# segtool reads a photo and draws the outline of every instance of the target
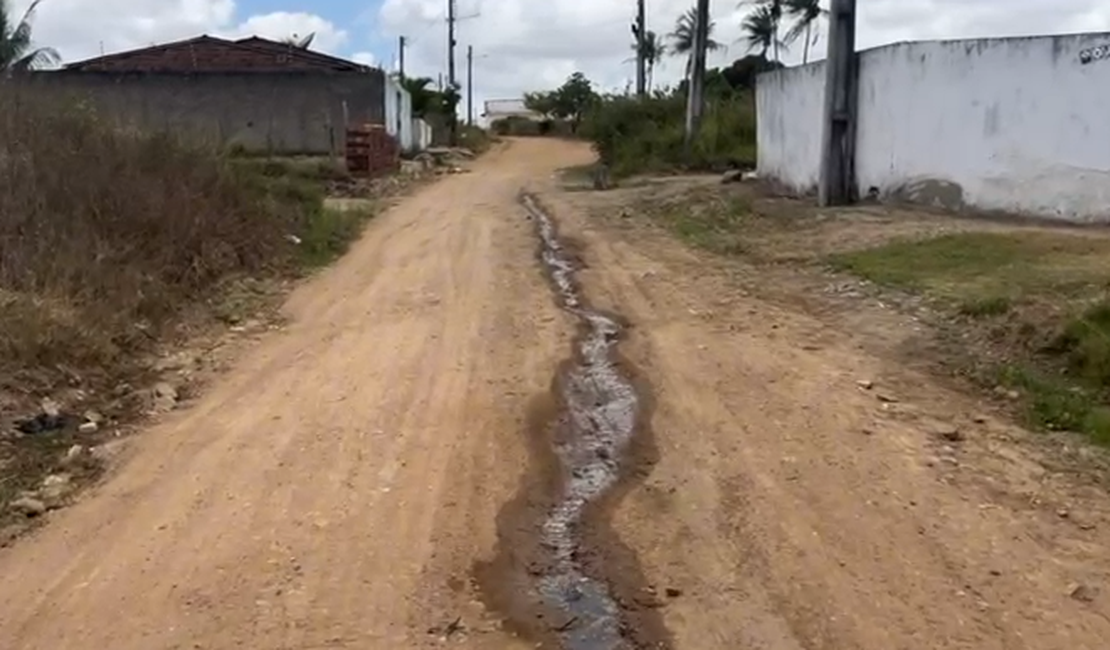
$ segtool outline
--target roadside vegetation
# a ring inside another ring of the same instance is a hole
[[[702,123],[688,151],[684,145],[685,121],[698,17],[693,7],[676,17],[673,30],[665,35],[651,29],[631,44],[632,53],[642,55],[646,64],[648,93],[642,98],[627,88],[620,92],[600,92],[582,73],[575,73],[558,89],[525,94],[525,106],[541,119],[510,118],[492,126],[498,134],[580,136],[592,142],[601,162],[615,179],[643,173],[661,173],[683,171],[718,171],[754,168],[756,156],[756,133],[754,100],[755,78],[761,72],[781,67],[780,55],[801,40],[807,60],[818,30],[814,28],[827,15],[816,0],[753,0],[743,3],[751,9],[741,22],[742,42],[749,53],[727,66],[706,70]],[[653,87],[658,69],[669,56],[682,62],[684,72],[681,80],[673,86]],[[714,39],[715,23],[708,24],[710,52],[726,49],[726,44]]]
[[[996,362],[977,369],[977,380],[1014,390],[1027,398],[1030,422],[1045,429],[1083,431],[1095,442],[1110,446],[1110,302],[1106,293],[1110,283],[1110,239],[1100,233],[1025,230],[1014,232],[972,232],[898,241],[834,256],[831,261],[840,268],[883,285],[923,294],[939,307],[963,318],[959,325],[967,330],[971,342],[994,358]]]

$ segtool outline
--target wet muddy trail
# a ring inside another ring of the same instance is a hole
[[[606,512],[629,482],[636,479],[651,460],[650,439],[646,424],[647,388],[615,350],[625,327],[619,317],[589,307],[574,276],[581,263],[558,233],[555,221],[532,196],[523,194],[521,201],[540,238],[540,260],[559,306],[579,321],[572,355],[557,372],[550,395],[536,402],[528,429],[535,464],[518,498],[504,509],[499,520],[500,542],[499,557],[490,565],[478,566],[478,581],[490,605],[508,615],[510,626],[541,640],[544,646],[566,650],[628,650],[669,647],[654,592],[641,581],[634,557],[613,538]]]

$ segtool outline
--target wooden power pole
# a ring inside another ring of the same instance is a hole
[[[686,156],[691,154],[694,139],[700,126],[703,108],[704,83],[708,43],[709,9],[709,0],[697,0],[694,47],[690,77],[687,86],[687,104],[684,147]]]
[[[405,59],[406,37],[402,35],[399,38],[398,44],[399,48],[398,59],[398,66],[399,78],[403,81],[405,77]]]
[[[467,50],[467,122],[468,126],[473,126],[474,121],[473,104],[473,46],[468,45]]]
[[[448,26],[448,83],[449,87],[455,87],[456,83],[455,49],[456,45],[455,31],[456,21],[456,0],[448,0],[447,20]]]
[[[646,71],[645,46],[647,42],[646,25],[646,17],[645,0],[638,0],[637,9],[637,17],[635,27],[633,31],[636,38],[636,60],[637,64],[636,79],[636,91],[638,96],[642,98],[646,95]]]
[[[856,0],[832,0],[829,19],[830,23],[826,69],[825,96],[822,139],[822,153],[818,191],[819,204],[823,206],[848,204],[853,200],[856,194],[854,169],[858,80],[858,68],[855,53]]]

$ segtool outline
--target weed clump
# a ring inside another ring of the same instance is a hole
[[[633,174],[684,170],[723,171],[727,169],[754,167],[756,150],[755,112],[751,94],[747,92],[731,92],[707,97],[701,128],[687,156],[684,150],[685,94],[680,92],[660,93],[648,98],[617,96],[600,98],[587,114],[580,131],[582,136],[592,141],[602,163],[608,165],[615,177],[625,177]]]
[[[184,311],[204,304],[218,285],[229,276],[272,274],[295,268],[298,260],[289,236],[306,231],[320,215],[322,194],[308,182],[246,168],[214,149],[192,145],[166,133],[142,133],[121,129],[85,107],[47,105],[11,86],[0,92],[0,287],[0,388],[35,368],[47,372],[57,367],[106,369],[119,366],[128,355],[160,338]]]

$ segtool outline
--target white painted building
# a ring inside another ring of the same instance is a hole
[[[534,121],[541,121],[543,116],[527,108],[523,99],[496,99],[485,101],[482,116],[491,122],[495,120],[509,118],[519,118],[528,119]]]
[[[402,150],[406,152],[414,152],[426,149],[432,145],[432,128],[424,120],[414,117],[412,111],[412,99],[410,94],[402,85],[396,75],[385,75],[385,121],[386,131],[391,135],[397,138]]]
[[[1110,222],[1110,33],[1037,37],[901,43],[860,52],[855,175],[861,197],[875,187],[883,195],[943,205],[1019,213],[1081,222]],[[759,174],[798,192],[815,191],[819,173],[825,71],[823,62],[761,74],[757,86]]]

